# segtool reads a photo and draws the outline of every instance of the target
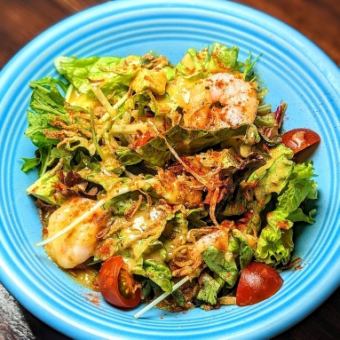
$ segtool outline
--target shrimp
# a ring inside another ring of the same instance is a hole
[[[250,124],[254,122],[259,102],[254,84],[246,81],[236,74],[226,73],[217,73],[197,83],[190,91],[190,95],[187,94],[187,104],[184,109],[183,121],[185,127],[198,129],[213,130],[224,128],[234,128],[244,124]]]
[[[94,255],[95,248],[97,244],[97,233],[107,224],[107,215],[104,210],[98,209],[94,214],[73,229],[69,232],[61,236],[45,246],[48,255],[61,267],[67,269],[73,268],[81,264]],[[47,237],[51,237],[64,228],[73,220],[92,207],[96,202],[89,199],[79,197],[75,197],[66,202],[51,214],[47,228]]]
[[[228,246],[228,231],[227,231],[223,229],[217,229],[217,230],[202,237],[197,241],[195,245],[195,249],[200,253],[202,253],[211,246],[213,246],[222,251],[226,251]]]

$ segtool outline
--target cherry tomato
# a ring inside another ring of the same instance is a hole
[[[309,129],[301,128],[299,129],[294,129],[287,132],[282,135],[282,143],[284,144],[291,149],[294,153],[295,154],[307,148],[320,142],[320,136],[315,132]]]
[[[99,277],[98,281],[99,285],[99,289],[105,299],[114,306],[126,309],[134,308],[140,303],[141,297],[141,292],[139,287],[127,269],[122,257],[120,256],[113,256],[104,262],[99,272]]]
[[[265,264],[261,263],[251,262],[247,267],[242,270],[236,293],[236,301],[237,305],[242,306],[251,305],[257,303],[270,297],[276,293],[280,288],[282,286],[283,280],[275,269]]]

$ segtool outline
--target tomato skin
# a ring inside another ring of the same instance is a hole
[[[139,288],[136,289],[132,296],[126,298],[120,291],[120,284],[119,280],[121,271],[125,271],[124,275],[129,277],[128,284],[132,285],[136,283],[135,282],[132,277],[127,271],[122,256],[113,256],[104,262],[99,272],[98,281],[99,285],[99,289],[105,299],[111,304],[117,307],[126,309],[130,309],[136,307],[140,303],[141,299],[141,292]]]
[[[291,149],[294,153],[295,154],[307,148],[320,142],[320,136],[315,132],[309,129],[304,128],[300,128],[298,129],[294,129],[287,132],[282,135],[282,143],[284,144]]]
[[[247,267],[242,270],[236,293],[236,304],[239,306],[245,306],[255,304],[268,298],[275,294],[281,287],[283,283],[283,280],[275,269],[267,265],[262,263],[252,262]]]

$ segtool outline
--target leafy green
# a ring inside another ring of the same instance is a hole
[[[181,290],[178,289],[176,290],[171,294],[175,301],[177,306],[184,307],[185,305],[185,301],[186,303],[184,295],[181,291]]]
[[[46,148],[42,147],[36,151],[36,158],[23,158],[24,162],[21,169],[23,172],[27,172],[31,170],[40,165],[39,176],[43,175],[47,170],[47,169],[52,167],[57,164],[59,160],[63,159],[63,168],[66,170],[70,170],[70,163],[72,159],[73,155],[69,152],[61,148],[54,147],[52,148],[50,147]]]
[[[114,214],[119,216],[123,216],[134,207],[141,193],[137,191],[133,191],[116,197],[110,201],[110,206]]]
[[[194,130],[187,129],[176,125],[165,134],[166,139],[175,150],[180,154],[191,154],[199,151],[205,148],[213,146],[223,141],[227,142],[233,138],[245,135],[248,126],[242,126],[236,129],[225,128],[216,131]],[[153,165],[162,166],[171,158],[171,153],[162,137],[156,137],[135,151],[147,162]]]
[[[269,113],[262,115],[258,115],[256,116],[254,124],[258,127],[274,127],[277,123],[273,113],[269,112]]]
[[[164,95],[167,82],[167,78],[166,74],[163,70],[141,69],[137,74],[131,84],[131,88],[137,93],[143,92],[147,90],[151,90],[154,94],[159,95]]]
[[[202,283],[202,286],[198,293],[197,298],[197,299],[209,304],[214,305],[216,305],[217,301],[217,296],[219,292],[225,283],[224,280],[219,277],[214,278],[209,275],[210,274],[204,273],[203,272],[200,279]]]
[[[23,163],[21,169],[22,171],[26,173],[35,168],[40,164],[40,159],[36,157],[32,158],[23,158]]]
[[[27,193],[49,204],[56,205],[60,205],[63,201],[62,196],[56,195],[56,184],[60,181],[58,173],[61,168],[61,162],[54,168],[46,172],[35,182],[27,189]]]
[[[224,45],[218,43],[214,43],[207,48],[202,49],[201,51],[197,51],[193,48],[189,49],[180,62],[176,67],[177,71],[182,75],[189,78],[206,75],[207,73],[211,73],[222,72],[228,69],[238,70],[240,65],[237,60],[238,56],[239,49],[236,47],[231,47],[229,48]]]
[[[141,156],[139,154],[132,150],[127,147],[120,147],[115,150],[115,151],[118,160],[123,164],[128,166],[131,165],[135,165],[139,163],[143,160]]]
[[[235,229],[234,229],[230,238],[228,248],[234,255],[238,256],[240,267],[242,269],[248,265],[252,259],[254,254],[253,250],[249,245],[244,236],[239,230]]]
[[[30,103],[30,108],[27,115],[28,121],[28,127],[25,132],[26,136],[31,139],[33,144],[40,148],[43,147],[49,147],[58,143],[60,139],[53,137],[53,132],[60,130],[57,126],[57,121],[66,124],[69,122],[69,118],[64,106],[64,97],[62,92],[66,85],[60,80],[48,77],[31,83],[30,85],[33,90]],[[47,136],[47,131],[50,132],[50,136]]]
[[[297,209],[289,214],[287,218],[289,220],[293,222],[303,222],[310,223],[310,224],[314,222],[314,217],[316,213],[316,209],[314,209],[310,210],[307,214],[303,212],[304,211],[300,208]]]
[[[205,209],[201,208],[195,208],[197,209],[192,209],[188,211],[187,217],[188,223],[189,228],[197,228],[202,227],[207,225],[207,224],[203,219],[207,217],[208,216],[208,212]]]
[[[164,263],[166,260],[167,256],[167,252],[162,241],[158,240],[153,241],[155,242],[150,243],[149,247],[146,249],[143,255],[144,260],[154,260],[158,262]]]
[[[93,183],[98,184],[104,188],[104,190],[108,192],[114,186],[118,183],[121,182],[123,185],[123,179],[118,177],[115,173],[109,173],[98,171],[95,169],[93,170],[89,168],[84,168],[80,170],[79,169],[78,173],[82,178],[88,181]]]
[[[278,202],[275,210],[268,214],[267,219],[270,225],[279,227],[282,226],[288,228],[292,226],[294,220],[304,220],[313,222],[312,215],[305,215],[300,207],[301,203],[307,199],[317,199],[317,185],[315,181],[310,178],[313,176],[313,168],[312,163],[310,163],[295,164],[286,188],[278,198]],[[293,216],[293,221],[289,220],[289,216]]]
[[[131,81],[140,68],[141,62],[141,57],[134,56],[130,56],[125,58],[113,57],[90,57],[86,58],[66,57],[58,57],[55,61],[55,65],[59,73],[72,83],[73,86],[81,93],[89,93],[92,89],[92,84],[100,87],[105,94],[124,87],[128,87]]]
[[[289,262],[292,250],[294,246],[292,238],[292,229],[286,230],[282,230],[269,225],[262,229],[260,236],[258,240],[255,256],[258,261],[266,263],[272,265],[285,264]]]
[[[170,269],[164,264],[157,262],[153,260],[145,260],[143,264],[143,267],[145,272],[144,276],[148,277],[150,279],[158,285],[163,291],[167,292],[171,292],[172,288],[173,285],[171,280],[172,278]]]
[[[127,252],[133,261],[139,261],[144,253],[149,250],[152,245],[159,239],[167,223],[167,221],[173,219],[173,213],[163,206],[159,205],[158,206],[144,207],[141,209],[130,219],[123,217],[115,217],[115,225],[117,228],[113,228],[113,232],[104,240],[103,245],[105,249],[109,248],[109,254],[122,254],[122,252]],[[108,252],[101,253],[101,247],[98,247],[96,255],[99,258],[105,258]]]
[[[243,75],[244,80],[249,81],[256,79],[255,70],[255,66],[258,61],[260,57],[261,56],[258,56],[254,58],[251,53],[250,53],[248,57],[244,62],[242,65],[242,69]]]
[[[271,193],[280,193],[286,185],[293,168],[293,161],[290,160],[293,156],[293,152],[288,148],[283,145],[280,145],[269,150],[270,159],[261,167],[254,171],[242,185],[252,184],[256,183],[255,194],[256,199],[260,206],[263,207],[267,204],[271,197]]]
[[[275,210],[267,214],[267,219],[268,225],[262,230],[259,238],[255,255],[258,260],[266,263],[276,265],[281,263],[284,264],[289,261],[291,252],[293,250],[292,231],[293,222],[302,221],[312,224],[315,210],[310,210],[307,215],[300,206],[306,199],[317,199],[317,186],[314,180],[312,180],[313,172],[313,165],[310,162],[301,164],[295,164],[289,178],[287,186],[278,198]]]
[[[188,222],[185,218],[182,213],[176,213],[174,217],[168,220],[165,227],[160,239],[164,242],[164,248],[166,249],[167,255],[171,254],[175,248],[185,243],[188,230]]]
[[[214,247],[210,246],[207,250],[204,251],[203,255],[203,259],[207,266],[212,271],[225,281],[230,288],[234,286],[236,282],[238,275],[238,271],[233,254],[228,252],[224,253],[218,250]]]

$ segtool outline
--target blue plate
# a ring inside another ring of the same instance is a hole
[[[74,338],[195,338],[260,338],[273,336],[301,320],[330,295],[339,284],[340,263],[339,258],[340,185],[339,166],[340,135],[339,130],[340,85],[338,69],[324,53],[299,33],[282,23],[253,9],[232,2],[195,0],[189,1],[172,0],[172,1],[133,0],[106,3],[79,13],[59,23],[37,37],[15,56],[2,71],[0,82],[0,191],[1,199],[0,262],[2,282],[28,310],[53,327]],[[33,155],[34,148],[24,134],[26,123],[26,111],[30,96],[29,81],[54,74],[53,59],[61,55],[118,55],[141,54],[153,50],[166,55],[175,63],[189,47],[199,48],[215,41],[240,46],[242,59],[251,51],[255,54],[263,54],[257,68],[270,91],[267,100],[275,106],[283,99],[290,105],[284,128],[309,127],[321,135],[322,143],[313,157],[320,189],[319,209],[316,223],[296,230],[296,255],[303,258],[303,270],[283,273],[284,286],[275,296],[254,306],[246,307],[226,307],[209,312],[198,309],[171,315],[155,309],[144,318],[135,321],[132,312],[124,312],[111,307],[102,301],[98,307],[86,299],[88,290],[78,285],[47,258],[43,250],[33,245],[41,239],[41,227],[35,206],[25,192],[25,188],[36,179],[36,173],[25,175],[20,171],[21,157]]]

